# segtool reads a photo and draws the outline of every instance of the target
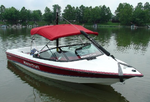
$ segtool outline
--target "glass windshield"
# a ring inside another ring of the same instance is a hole
[[[66,46],[63,46],[59,47],[59,51],[57,48],[52,48],[47,50],[40,53],[40,58],[52,60],[61,61],[71,61],[83,59],[87,58],[96,57],[102,54],[103,53],[92,44],[90,43],[86,43],[84,44],[78,44]]]

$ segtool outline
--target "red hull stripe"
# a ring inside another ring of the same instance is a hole
[[[110,73],[100,72],[92,71],[82,70],[78,70],[70,68],[59,67],[57,66],[50,65],[35,61],[25,58],[22,57],[17,55],[12,54],[7,52],[7,57],[8,59],[19,63],[34,69],[37,70],[44,72],[50,73],[53,74],[55,74],[69,76],[82,77],[86,77],[101,78],[119,78],[118,74],[116,73]],[[140,76],[138,75],[125,75],[124,78],[128,78],[136,76]]]

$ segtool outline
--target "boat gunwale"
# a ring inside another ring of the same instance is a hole
[[[87,70],[77,69],[72,68],[68,68],[52,65],[48,64],[33,60],[26,58],[13,54],[9,52],[6,52],[8,57],[9,55],[19,58],[23,60],[25,60],[32,63],[37,64],[38,62],[38,64],[43,66],[50,67],[57,69],[65,70],[77,72],[93,74],[97,74],[104,75],[109,76],[107,75],[113,76],[117,76],[117,78],[121,77],[117,74],[119,73],[109,72],[95,71],[89,70],[91,71]],[[138,77],[143,77],[143,75],[141,74],[123,74],[124,79],[125,78]],[[33,69],[35,69],[34,67]]]

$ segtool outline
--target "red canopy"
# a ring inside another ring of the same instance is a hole
[[[98,33],[96,32],[94,32],[85,28],[84,27],[79,25],[66,24],[62,24],[60,25],[52,25],[39,27],[31,29],[31,35],[38,34],[50,40],[54,40],[60,38],[60,37],[64,37],[68,36],[77,35],[81,34],[80,30],[81,30],[87,33],[88,34],[93,34],[98,35]]]

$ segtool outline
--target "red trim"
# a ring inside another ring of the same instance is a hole
[[[16,55],[6,52],[7,54],[7,58],[10,60],[15,61],[22,64],[37,70],[49,73],[64,75],[72,76],[83,77],[90,77],[105,78],[119,78],[119,77],[118,73],[111,73],[101,72],[93,71],[83,70],[68,68],[60,67],[52,65],[50,65],[43,63],[32,60],[25,58],[24,58],[20,56]],[[127,74],[126,74],[122,77],[127,78],[129,78],[137,76],[141,77],[143,75],[139,75],[133,74],[135,75],[131,74],[133,75]]]

